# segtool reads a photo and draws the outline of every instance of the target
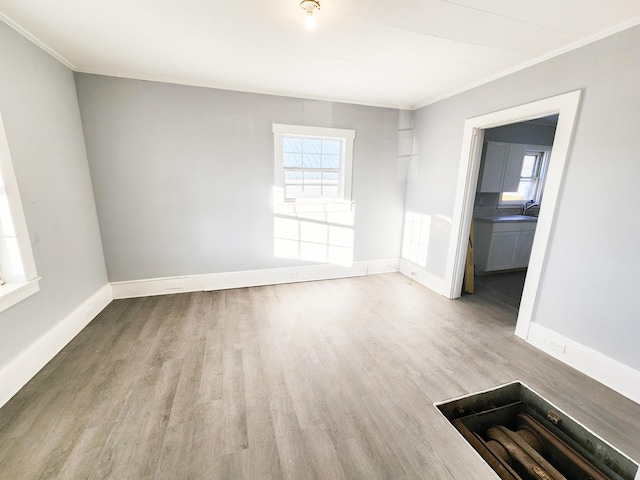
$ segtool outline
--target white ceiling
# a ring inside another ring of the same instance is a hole
[[[82,1],[78,0],[0,0],[0,17],[76,71],[245,91],[403,108],[416,108],[622,29],[640,23],[640,0],[321,0],[315,31],[306,30],[299,0],[141,0]]]

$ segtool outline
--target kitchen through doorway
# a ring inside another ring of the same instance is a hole
[[[551,232],[556,220],[557,205],[581,98],[581,89],[569,92],[466,119],[463,134],[456,192],[451,227],[450,246],[444,282],[447,297],[453,299],[461,297],[468,249],[470,229],[472,225],[473,211],[485,130],[497,127],[546,117],[552,115],[559,114],[553,145],[544,187],[544,206],[537,221],[534,238],[514,334],[528,342],[536,304],[538,300],[539,287],[543,279],[548,247],[551,242]]]
[[[555,114],[536,119],[485,129],[473,211],[473,269],[468,264],[466,270],[468,276],[473,271],[473,292],[497,303],[505,303],[519,309],[540,209],[544,202],[544,186],[550,160],[559,115]],[[471,282],[465,281],[466,290]]]

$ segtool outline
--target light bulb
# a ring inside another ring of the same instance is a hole
[[[308,12],[306,17],[305,20],[305,25],[307,29],[313,29],[315,26],[315,19],[312,12]]]
[[[320,5],[319,0],[302,0],[300,3],[300,7],[306,12],[305,23],[307,29],[313,29],[315,25],[315,21],[314,14],[315,11],[320,9]]]

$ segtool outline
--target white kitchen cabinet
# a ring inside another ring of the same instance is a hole
[[[475,259],[475,268],[482,272],[487,272],[520,268],[524,268],[528,266],[537,221],[484,221],[476,219],[474,230],[475,243],[474,247]]]
[[[516,246],[514,257],[514,268],[519,268],[528,266],[531,254],[535,233],[535,224],[529,225],[529,227],[533,226],[533,230],[523,229],[520,233]]]
[[[487,142],[486,147],[483,170],[479,192],[500,192],[502,187],[504,167],[508,156],[509,144],[507,143]]]
[[[526,145],[497,142],[487,142],[486,147],[483,165],[483,171],[479,191],[482,192],[508,192],[517,191],[518,189]]]
[[[520,231],[495,231],[499,225],[494,225],[494,230],[491,236],[490,243],[490,247],[487,256],[485,271],[489,271],[502,270],[514,268],[514,259]]]

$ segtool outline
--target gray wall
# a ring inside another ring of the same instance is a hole
[[[534,321],[640,371],[640,329],[636,302],[640,256],[637,243],[640,238],[640,223],[635,212],[639,191],[640,166],[637,141],[640,122],[640,27],[635,27],[608,38],[464,93],[418,110],[415,119],[415,152],[418,158],[413,162],[407,193],[407,210],[448,219],[452,216],[462,137],[465,119],[577,89],[584,90],[573,141],[557,206],[556,223],[550,239],[547,265],[542,275]],[[449,232],[446,227],[432,232],[427,270],[442,279],[448,252]]]
[[[485,132],[484,140],[498,142],[550,146],[553,144],[556,129],[555,125],[543,125],[525,122],[488,129]]]
[[[301,261],[274,258],[272,194],[274,176],[272,123],[294,124],[355,129],[353,189],[353,199],[356,203],[354,261],[398,258],[406,182],[406,165],[398,161],[398,131],[408,113],[396,110],[158,83],[76,73],[77,88],[109,279],[117,281],[286,267],[309,264]]]
[[[88,297],[106,284],[107,280],[75,89],[73,73],[6,25],[0,21],[0,107],[23,205],[38,273],[42,278],[39,292],[0,314],[0,368],[4,367],[20,352],[52,328]]]

